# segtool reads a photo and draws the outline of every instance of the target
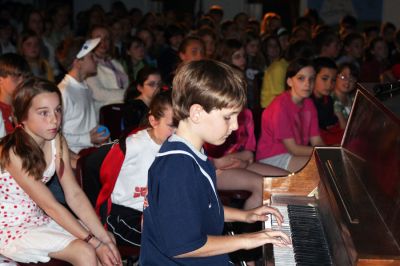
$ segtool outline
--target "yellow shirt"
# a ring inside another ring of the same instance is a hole
[[[282,93],[285,89],[285,83],[286,85],[285,78],[287,69],[289,62],[283,58],[273,62],[266,70],[265,69],[261,91],[260,103],[262,108],[266,108],[272,101],[276,96]]]

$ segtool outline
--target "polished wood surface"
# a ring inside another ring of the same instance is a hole
[[[283,195],[304,196],[308,196],[313,193],[317,187],[320,179],[319,178],[318,170],[316,164],[315,152],[313,152],[312,156],[304,168],[297,172],[285,177],[264,177],[263,188],[263,200],[265,204],[270,203],[271,195]]]

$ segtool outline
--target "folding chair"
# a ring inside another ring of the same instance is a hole
[[[101,107],[99,113],[99,118],[100,124],[106,126],[110,131],[110,136],[111,140],[114,140],[119,138],[123,130],[122,115],[122,111],[123,105],[122,103],[118,103],[116,104],[112,104],[106,105]]]

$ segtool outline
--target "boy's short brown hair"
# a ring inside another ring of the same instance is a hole
[[[207,113],[215,109],[243,107],[246,103],[246,93],[247,85],[243,73],[239,70],[219,61],[211,60],[200,60],[182,64],[177,70],[173,83],[172,93],[173,111],[173,124],[178,127],[179,121],[186,119],[189,115],[190,107],[194,104],[198,104],[202,106]]]
[[[28,63],[23,56],[13,53],[5,53],[7,54],[0,55],[0,76],[5,78],[9,75],[19,76],[21,75],[25,77],[27,77],[31,75],[31,71]]]

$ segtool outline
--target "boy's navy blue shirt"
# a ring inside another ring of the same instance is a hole
[[[188,143],[174,134],[162,146],[154,162],[149,170],[148,183],[148,194],[147,199],[148,205],[144,210],[144,216],[140,260],[140,265],[144,266],[149,265],[219,265],[231,265],[227,254],[208,257],[184,258],[173,258],[175,256],[190,252],[202,247],[207,242],[207,235],[218,236],[222,234],[224,223],[224,216],[223,207],[216,193],[216,181],[215,168],[207,159],[206,155],[196,150]],[[176,153],[177,150],[182,151],[187,154]],[[200,167],[205,171],[203,173]]]

